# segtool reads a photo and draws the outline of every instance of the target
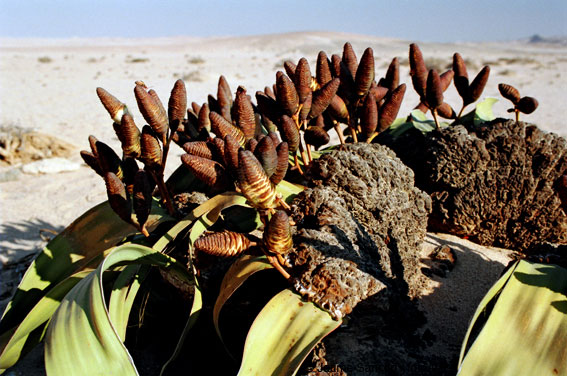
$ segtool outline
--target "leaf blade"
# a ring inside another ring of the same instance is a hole
[[[320,309],[310,302],[303,302],[300,296],[286,288],[269,301],[256,318],[249,332],[246,340],[242,362],[238,375],[242,376],[259,375],[294,375],[306,356],[321,339],[339,326],[342,321],[335,321],[327,312]],[[269,358],[266,354],[270,354]]]

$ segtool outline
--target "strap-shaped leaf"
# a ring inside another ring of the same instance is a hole
[[[135,228],[121,220],[113,211],[106,201],[91,209],[77,219],[56,237],[39,253],[26,272],[14,296],[8,305],[0,322],[0,359],[2,360],[11,337],[10,333],[21,332],[17,329],[40,301],[57,285],[86,268],[95,268],[112,247],[119,243],[127,236],[138,232]],[[170,218],[154,198],[152,212],[147,223],[149,228],[153,228],[165,220]],[[31,349],[33,345],[31,337],[25,347]],[[34,343],[41,341],[42,335],[34,339]],[[32,321],[36,320],[31,316]]]
[[[83,279],[66,295],[51,320],[46,335],[45,356],[47,373],[51,375],[98,375],[103,374],[134,375],[138,374],[131,357],[112,323],[105,303],[102,282],[103,272],[118,264],[133,263],[156,265],[167,269],[181,279],[191,283],[193,276],[183,266],[173,259],[154,250],[144,246],[132,244],[127,244],[114,248],[96,270]]]
[[[300,365],[311,350],[320,340],[339,326],[342,322],[333,320],[329,313],[319,308],[310,302],[303,301],[301,297],[291,290],[287,289],[279,293],[269,301],[256,318],[251,327],[246,340],[241,366],[238,375],[243,376],[256,375],[260,376],[269,375],[274,376],[295,375]]]
[[[224,194],[216,196],[201,205],[186,217],[183,221],[189,221],[193,218],[192,226],[189,235],[189,245],[191,252],[193,249],[193,245],[196,239],[205,231],[218,220],[222,210],[233,205],[244,204],[245,198],[235,192],[229,192]],[[197,279],[194,279],[195,287],[193,302],[189,318],[172,355],[162,368],[160,374],[161,376],[170,364],[180,355],[184,342],[191,328],[195,323],[202,308],[202,296]],[[184,226],[175,226],[158,242],[164,245],[166,240],[174,238],[189,225],[185,224]],[[193,268],[193,275],[196,276],[196,271],[193,265],[190,266]],[[196,215],[200,215],[197,219],[193,219]],[[159,244],[157,248],[163,247]],[[156,244],[153,248],[156,249]]]
[[[31,343],[37,343],[41,340],[41,335],[34,338],[29,337],[33,333],[37,333],[36,330],[46,324],[58,307],[60,302],[69,291],[81,280],[92,272],[92,268],[77,273],[69,277],[51,289],[29,312],[18,326],[3,334],[0,340],[5,346],[0,356],[0,373],[9,368],[15,365],[23,354],[25,345]],[[40,335],[44,332],[40,330]]]
[[[489,375],[493,376],[508,375],[567,375],[567,298],[565,294],[567,290],[567,269],[554,265],[533,263],[522,260],[499,280],[487,296],[488,300],[500,291],[486,322],[472,345],[460,363],[458,375]],[[485,299],[475,314],[486,308],[487,299]],[[467,335],[465,345],[470,340]]]
[[[109,317],[122,341],[125,341],[126,332],[128,320],[133,303],[141,284],[149,270],[149,266],[144,264],[143,268],[136,264],[126,266],[120,273],[114,284],[109,303]]]
[[[258,256],[244,254],[230,266],[225,275],[221,284],[220,290],[213,311],[213,321],[217,334],[223,343],[222,337],[219,326],[219,319],[221,310],[225,303],[232,295],[250,276],[259,271],[272,268],[273,267],[264,255]]]

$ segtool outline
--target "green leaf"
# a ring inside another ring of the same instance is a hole
[[[297,184],[291,183],[283,179],[276,187],[276,191],[281,194],[283,199],[286,203],[290,203],[294,199],[296,195],[305,190],[305,186]]]
[[[339,326],[342,322],[333,320],[329,313],[322,310],[310,302],[303,301],[301,297],[287,288],[271,299],[258,315],[253,323],[246,340],[242,362],[238,375],[243,376],[257,375],[261,376],[268,375],[274,376],[295,375],[300,365],[311,350],[320,340]]]
[[[223,209],[242,203],[245,198],[233,192],[229,192],[224,194],[216,196],[201,205],[188,215],[185,220],[189,220],[197,215],[201,215],[192,222],[192,226],[189,235],[189,248],[192,253],[194,241],[205,231],[218,220],[220,214]],[[161,370],[160,375],[163,375],[167,368],[181,353],[182,348],[189,331],[195,323],[202,308],[202,295],[196,277],[194,281],[196,287],[195,289],[192,308],[189,318],[183,330],[174,352],[170,358],[164,365]],[[180,227],[170,230],[164,239],[177,236],[184,229]],[[196,276],[196,271],[192,263],[193,275]],[[190,261],[193,258],[189,257]]]
[[[195,285],[194,294],[192,306],[189,317],[180,337],[173,353],[166,363],[163,366],[160,373],[160,376],[163,375],[168,366],[181,354],[181,350],[190,330],[196,322],[199,316],[200,312],[202,308],[202,294],[198,282],[196,278],[193,279]],[[192,264],[193,272],[193,276],[196,276],[196,270]]]
[[[219,319],[221,310],[225,303],[232,295],[250,276],[259,271],[272,268],[273,267],[264,255],[258,256],[244,254],[230,266],[223,279],[213,312],[213,321],[217,334],[223,343],[222,337],[219,326]]]
[[[554,265],[539,264],[521,260],[502,277],[490,291],[479,307],[475,316],[475,320],[479,317],[479,312],[487,308],[488,301],[495,301],[494,306],[480,332],[465,356],[460,362],[458,375],[540,375],[547,374],[552,375],[567,374],[567,296],[567,269]],[[470,342],[469,333],[463,346]],[[471,327],[477,322],[473,321]]]
[[[156,265],[166,269],[181,280],[191,283],[193,276],[177,261],[148,247],[132,244],[125,244],[114,249],[94,271],[82,280],[66,295],[51,320],[46,334],[45,357],[47,373],[51,375],[73,375],[79,371],[83,375],[115,374],[120,375],[137,375],[136,369],[130,356],[110,319],[104,298],[102,283],[103,272],[118,264],[143,264]]]
[[[149,270],[148,264],[141,269],[139,265],[127,265],[120,273],[114,284],[110,298],[109,305],[109,316],[121,340],[124,341],[125,339],[128,320],[133,303],[139,289]]]
[[[25,347],[29,346],[29,342],[34,343],[38,343],[42,337],[44,330],[40,329],[46,324],[58,307],[61,301],[64,297],[78,282],[91,273],[92,269],[88,269],[77,273],[69,277],[55,286],[41,299],[35,305],[23,319],[19,325],[8,332],[4,333],[0,341],[4,346],[3,350],[0,356],[0,372],[14,366],[25,352]],[[36,331],[40,333],[34,338],[30,338],[30,335]]]
[[[493,105],[498,102],[497,98],[488,97],[482,101],[477,104],[474,113],[474,125],[478,125],[482,123],[489,122],[495,119],[493,112]]]
[[[39,253],[26,272],[14,296],[8,305],[0,321],[0,357],[2,357],[10,338],[9,333],[14,333],[30,312],[46,295],[50,290],[70,277],[87,268],[95,268],[113,246],[122,241],[125,237],[138,232],[135,228],[121,220],[112,210],[106,201],[91,209],[77,219],[57,236]],[[150,230],[165,220],[170,218],[154,198],[152,212],[147,222]],[[30,349],[41,340],[42,335],[34,339],[30,338],[26,346]],[[55,295],[60,298],[63,296]]]

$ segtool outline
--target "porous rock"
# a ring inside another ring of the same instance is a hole
[[[557,186],[567,169],[567,141],[556,134],[540,131],[535,125],[500,119],[490,123],[466,128],[461,125],[431,132],[426,138],[420,155],[414,151],[408,151],[414,158],[409,164],[416,170],[422,169],[415,184],[432,196],[433,211],[429,218],[429,231],[446,232],[464,237],[483,245],[491,245],[524,251],[536,244],[545,242],[567,243],[567,216],[562,208]]]
[[[419,250],[426,233],[427,215],[430,209],[430,197],[413,186],[413,173],[388,149],[379,145],[353,144],[324,155],[312,163],[309,174],[313,187],[304,191],[294,200],[292,216],[298,230],[294,236],[295,251],[290,255],[296,290],[338,317],[348,314],[361,301],[381,291],[390,290],[405,296],[415,297],[421,282],[419,270]],[[386,310],[390,298],[384,298],[382,307]],[[392,292],[386,292],[380,296],[386,297]]]

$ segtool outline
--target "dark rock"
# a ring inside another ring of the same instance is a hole
[[[354,144],[324,155],[313,163],[309,171],[312,187],[299,194],[292,206],[292,217],[296,223],[297,231],[294,236],[295,251],[290,254],[291,273],[295,280],[295,289],[308,299],[329,310],[337,317],[345,317],[341,329],[332,333],[324,340],[325,350],[304,365],[306,370],[331,373],[330,364],[349,375],[400,375],[415,374],[446,375],[447,362],[441,357],[424,352],[428,342],[420,331],[425,319],[413,300],[424,281],[419,268],[420,245],[425,238],[427,217],[431,203],[429,196],[413,186],[413,173],[388,149],[378,145]]]
[[[561,207],[560,188],[567,166],[567,141],[556,134],[541,131],[534,125],[498,119],[493,122],[476,127],[455,126],[432,132],[426,136],[417,136],[410,147],[406,147],[409,135],[389,144],[401,159],[416,172],[416,185],[432,196],[433,211],[429,218],[429,230],[454,234],[481,244],[510,248],[523,252],[534,244],[545,242],[567,243],[567,217]]]

